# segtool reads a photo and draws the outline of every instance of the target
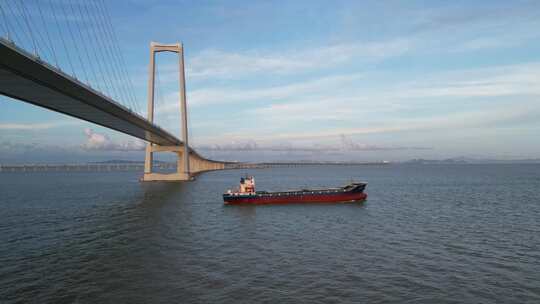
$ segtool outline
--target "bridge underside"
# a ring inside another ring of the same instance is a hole
[[[181,141],[174,136],[130,110],[59,70],[47,64],[4,40],[0,38],[0,94],[4,95],[87,121],[160,145],[182,145]]]

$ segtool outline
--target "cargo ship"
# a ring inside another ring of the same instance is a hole
[[[354,182],[342,187],[337,188],[315,189],[306,189],[277,192],[255,191],[255,180],[253,176],[240,178],[240,187],[237,191],[229,190],[223,194],[224,203],[228,205],[239,204],[276,204],[299,203],[334,203],[364,201],[368,195],[363,191],[368,183]]]

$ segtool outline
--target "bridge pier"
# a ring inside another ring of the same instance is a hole
[[[148,120],[153,123],[154,119],[155,60],[155,54],[161,52],[170,52],[177,53],[179,58],[179,80],[182,136],[183,146],[163,146],[155,145],[149,142],[147,144],[145,156],[145,164],[143,181],[187,181],[193,179],[190,173],[189,158],[189,153],[184,153],[190,150],[188,143],[187,116],[186,91],[185,84],[184,54],[183,47],[181,44],[160,44],[152,42],[150,46],[150,60],[149,71],[148,94]],[[177,172],[168,174],[152,172],[153,166],[153,152],[174,152],[178,154],[177,167]]]
[[[225,169],[225,163],[223,162],[209,160],[200,156],[191,149],[188,156],[191,171],[187,172],[184,166],[184,160],[186,156],[185,146],[172,146],[148,145],[147,150],[153,158],[153,153],[160,152],[171,152],[177,154],[177,171],[174,173],[156,173],[152,172],[152,167],[146,167],[145,165],[145,173],[142,180],[145,181],[185,181],[192,180],[195,174],[207,171],[216,170],[221,170]],[[153,164],[149,163],[148,165],[150,166]]]
[[[174,173],[158,173],[152,172],[153,166],[152,162],[148,162],[148,158],[146,159],[145,164],[145,171],[142,180],[145,181],[188,181],[193,178],[189,172],[185,170],[184,163],[184,146],[163,146],[148,144],[146,151],[152,160],[154,152],[172,152],[177,154],[177,171]]]

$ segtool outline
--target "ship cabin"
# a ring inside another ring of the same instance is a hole
[[[241,177],[240,182],[239,193],[255,193],[255,181],[253,176],[251,176]]]

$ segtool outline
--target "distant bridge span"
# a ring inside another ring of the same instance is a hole
[[[203,171],[224,169],[225,163],[204,158],[188,147],[189,157],[183,156],[186,149],[184,142],[187,142],[187,123],[184,124],[184,141],[181,140],[153,123],[153,73],[151,76],[151,95],[148,101],[152,103],[151,117],[146,119],[106,96],[20,48],[7,40],[0,38],[0,94],[87,121],[136,137],[149,142],[147,149],[147,159],[145,169],[145,180],[189,180],[192,174]],[[177,153],[179,157],[177,173],[166,176],[164,174],[152,173],[152,153],[165,151]],[[170,51],[167,45],[151,44],[151,53],[162,51]],[[185,87],[182,83],[184,103],[183,114],[185,116]],[[182,58],[181,66],[183,75],[183,52],[180,45],[173,45],[179,47]],[[151,74],[153,71],[153,59],[151,65]],[[166,48],[160,50],[160,45]],[[183,116],[185,122],[187,117]]]

